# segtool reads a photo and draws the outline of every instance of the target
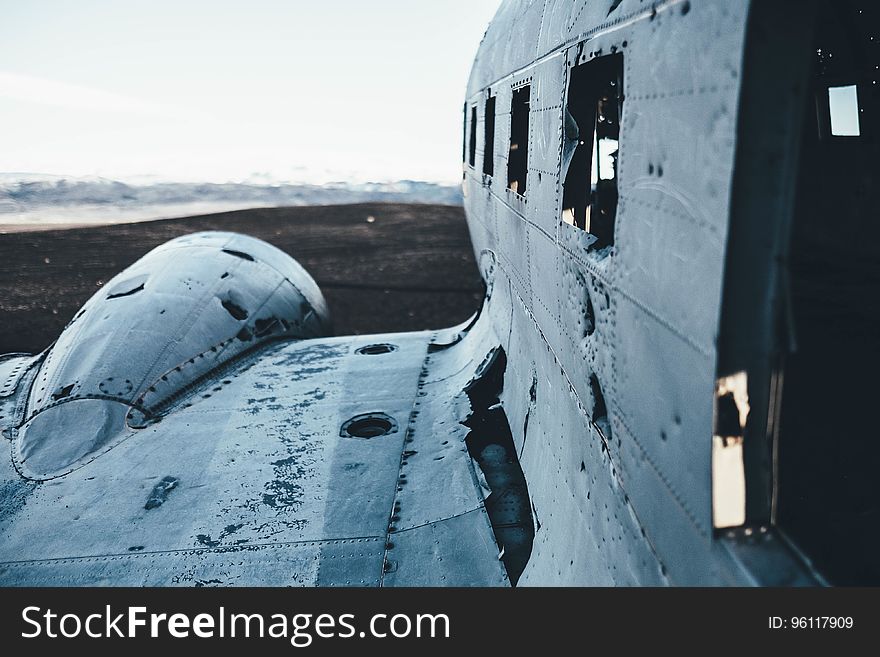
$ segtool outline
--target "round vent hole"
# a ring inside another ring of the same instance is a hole
[[[397,431],[397,423],[393,418],[383,413],[372,413],[353,417],[345,423],[343,425],[340,433],[342,437],[347,437],[367,439],[384,436],[393,433]]]
[[[356,353],[360,355],[379,355],[393,352],[399,349],[395,344],[381,343],[379,344],[375,344],[367,345],[356,350]]]

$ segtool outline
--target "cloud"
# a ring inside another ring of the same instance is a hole
[[[169,105],[151,102],[104,90],[26,75],[0,71],[0,98],[24,102],[92,112],[125,113],[142,115],[168,119],[188,119],[205,120],[207,116],[188,110],[184,110]]]

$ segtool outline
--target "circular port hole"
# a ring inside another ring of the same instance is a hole
[[[356,350],[356,353],[360,355],[379,355],[393,352],[399,348],[396,345],[387,343],[381,343],[379,344],[375,344],[367,345]]]
[[[347,437],[367,439],[379,437],[397,432],[397,423],[393,418],[383,413],[370,413],[353,417],[343,424],[340,433],[341,437]]]

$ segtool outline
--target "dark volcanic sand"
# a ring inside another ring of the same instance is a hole
[[[53,341],[82,304],[113,276],[157,245],[177,236],[203,230],[239,231],[268,241],[296,258],[315,277],[329,304],[337,335],[374,333],[442,328],[466,320],[479,306],[483,294],[462,209],[454,206],[377,204],[255,209],[180,219],[56,230],[11,232],[0,236],[0,352],[39,352]]]

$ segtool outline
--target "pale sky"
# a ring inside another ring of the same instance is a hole
[[[217,181],[259,180],[253,174],[288,182],[419,180],[455,183],[460,177],[462,103],[469,70],[481,38],[501,0],[115,0],[0,0],[0,172],[30,172],[128,179],[145,175],[164,180]]]

